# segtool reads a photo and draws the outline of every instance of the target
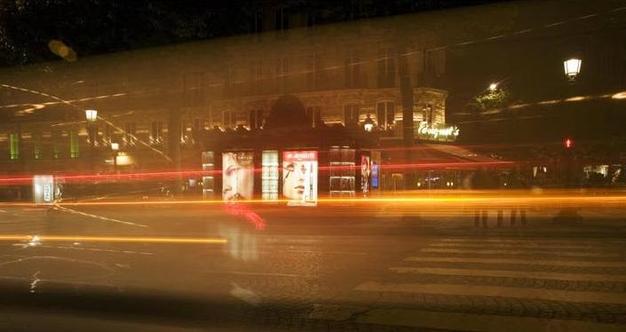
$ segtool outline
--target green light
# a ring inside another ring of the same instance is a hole
[[[41,140],[40,136],[36,135],[34,135],[33,138],[33,156],[35,160],[37,160],[41,159]]]
[[[10,149],[10,158],[11,160],[15,160],[19,159],[19,137],[17,133],[12,133],[9,135]]]
[[[76,131],[70,131],[70,158],[74,159],[79,157],[80,156],[79,145],[78,136]]]

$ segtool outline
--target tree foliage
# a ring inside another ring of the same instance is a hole
[[[504,106],[508,103],[510,95],[503,89],[496,89],[494,90],[489,90],[478,95],[474,97],[468,106],[471,110],[478,111],[483,111],[487,110],[500,108]]]

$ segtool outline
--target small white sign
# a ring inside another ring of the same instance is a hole
[[[34,175],[33,178],[33,197],[34,203],[39,204],[50,204],[54,203],[55,197],[55,192],[54,177],[51,175]]]

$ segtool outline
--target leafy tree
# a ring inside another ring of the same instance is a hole
[[[501,108],[506,105],[509,101],[509,94],[505,90],[501,89],[495,89],[486,91],[472,98],[472,99],[468,106],[471,110],[480,112],[493,109]]]

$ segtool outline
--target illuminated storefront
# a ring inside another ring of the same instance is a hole
[[[262,172],[261,177],[262,185],[262,200],[274,200],[278,199],[279,187],[279,162],[278,151],[274,150],[266,150],[262,152]]]
[[[245,200],[253,198],[254,178],[253,152],[226,152],[222,154],[222,196],[224,201]]]
[[[285,151],[283,154],[283,176],[282,180],[283,196],[289,200],[288,205],[316,205],[318,196],[318,151]]]

